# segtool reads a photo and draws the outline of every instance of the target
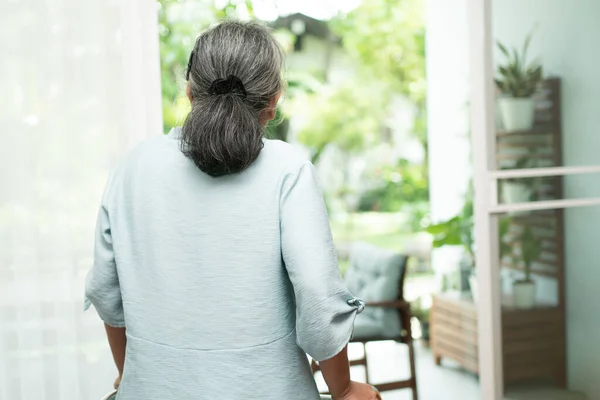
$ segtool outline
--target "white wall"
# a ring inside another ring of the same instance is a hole
[[[471,173],[471,162],[468,108],[469,96],[469,72],[467,10],[466,0],[426,0],[426,59],[428,120],[430,197],[432,219],[436,222],[456,215],[461,209],[464,203],[464,196]],[[434,251],[432,262],[435,271],[449,271],[456,267],[461,253],[458,249],[445,248]]]
[[[537,24],[530,55],[540,55],[547,74],[557,75],[562,78],[563,151],[564,165],[600,164],[600,114],[597,109],[600,102],[600,84],[598,62],[600,58],[600,1],[594,0],[494,0],[493,19],[495,37],[510,46],[521,45],[526,34]],[[567,210],[565,223],[568,359],[568,381],[571,389],[584,391],[591,399],[600,398],[600,348],[596,342],[600,335],[600,302],[598,298],[600,282],[600,249],[597,231],[600,224],[600,208]],[[565,181],[565,197],[581,197],[600,193],[597,176],[595,176],[584,178],[570,178]]]

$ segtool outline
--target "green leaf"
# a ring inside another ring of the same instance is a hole
[[[435,248],[439,248],[445,246],[456,246],[464,244],[463,243],[461,236],[454,232],[450,234],[441,238],[434,238],[432,244]]]
[[[458,226],[458,222],[460,221],[460,217],[456,216],[446,221],[431,225],[426,228],[425,231],[433,235],[437,235],[448,232],[457,228],[455,227]]]
[[[510,75],[509,68],[510,67],[503,66],[499,66],[498,69],[501,74],[505,76],[506,76]]]
[[[530,226],[526,226],[521,234],[519,238],[521,247],[521,256],[525,269],[526,279],[530,279],[531,269],[532,263],[537,260],[540,256],[542,251],[542,243],[541,239],[534,234],[533,230]]]
[[[542,79],[543,72],[542,71],[542,66],[539,66],[530,73],[531,79],[535,84],[538,84]]]
[[[514,63],[513,66],[513,72],[519,73],[520,69],[521,69],[521,65],[518,52],[516,48],[514,49],[513,50]]]
[[[526,58],[529,45],[531,41],[533,32],[530,32],[527,36],[524,43],[522,53],[523,64],[524,63],[526,62]]]
[[[497,46],[501,51],[507,58],[510,58],[510,54],[508,50],[503,44],[498,41],[497,42]]]
[[[524,98],[532,96],[535,92],[538,84],[542,81],[543,77],[542,68],[539,59],[535,59],[528,66],[527,61],[527,54],[532,37],[532,32],[525,39],[521,55],[515,47],[510,51],[503,45],[497,42],[498,46],[507,58],[506,63],[498,66],[498,75],[503,79],[495,79],[496,86],[504,94],[519,98]]]

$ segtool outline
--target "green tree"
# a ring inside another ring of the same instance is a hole
[[[333,29],[341,36],[344,49],[359,62],[362,67],[367,69],[385,83],[389,91],[404,95],[413,102],[417,110],[413,132],[422,144],[426,156],[422,168],[427,169],[426,83],[425,70],[425,38],[424,5],[422,0],[364,0],[358,8],[332,22]]]
[[[364,0],[358,8],[333,20],[329,25],[341,39],[343,50],[348,54],[358,67],[354,78],[346,84],[314,96],[311,101],[313,111],[306,126],[299,134],[299,140],[311,149],[314,162],[318,162],[326,147],[333,146],[348,153],[358,153],[382,142],[392,140],[388,134],[392,127],[387,125],[387,118],[392,111],[391,100],[398,96],[406,97],[415,107],[416,115],[412,131],[421,144],[425,155],[423,162],[415,164],[403,159],[395,165],[382,165],[378,173],[369,177],[372,181],[374,188],[362,194],[359,204],[359,210],[398,211],[407,211],[406,204],[411,204],[415,229],[420,229],[427,212],[428,191],[427,154],[427,137],[425,103],[425,32],[422,0]]]
[[[212,3],[200,2],[193,4],[176,0],[157,0],[160,44],[159,45],[161,64],[162,103],[163,113],[163,126],[165,133],[182,121],[190,107],[184,92],[184,77],[190,53],[198,33],[207,27],[216,18]],[[189,18],[190,12],[195,18]]]
[[[312,153],[312,162],[317,163],[323,152],[328,146],[333,145],[346,153],[356,153],[381,141],[384,126],[382,122],[386,116],[386,100],[380,96],[380,91],[372,86],[357,84],[350,82],[342,86],[335,88],[329,93],[319,92],[310,97],[312,113],[309,123],[299,132],[298,137],[299,141],[309,147]]]
[[[269,122],[266,129],[266,136],[271,139],[287,141],[288,137],[291,116],[286,106],[287,102],[292,101],[296,95],[303,93],[314,94],[318,93],[321,83],[312,74],[305,72],[296,72],[292,71],[286,73],[286,87],[280,101],[277,106],[276,115],[274,120]]]
[[[403,95],[415,105],[417,110],[413,131],[427,155],[427,141],[425,103],[426,86],[425,73],[425,32],[422,0],[364,0],[358,8],[331,21],[330,25],[334,32],[341,37],[342,45],[346,53],[353,57],[360,67],[357,78],[351,83],[355,86],[369,87],[378,82],[378,93],[361,104],[353,105],[351,100],[357,100],[356,96],[345,97],[347,90],[342,88],[339,96],[328,97],[328,101],[339,101],[336,105],[325,106],[326,110],[318,112],[318,116],[331,119],[319,125],[318,118],[314,118],[310,128],[329,126],[343,129],[333,132],[326,129],[318,129],[314,132],[302,134],[301,140],[313,149],[317,160],[328,143],[344,146],[344,142],[360,143],[365,141],[357,139],[360,134],[351,126],[356,116],[351,115],[358,110],[358,118],[368,118],[368,122],[358,123],[357,127],[369,127],[371,131],[381,129],[370,116],[382,119],[380,110],[387,110],[387,102],[395,94]],[[345,123],[345,119],[351,119],[352,123]],[[426,169],[427,159],[421,167]],[[372,132],[364,132],[368,136]],[[337,115],[333,111],[340,111]]]
[[[334,20],[331,25],[336,33],[342,37],[342,43],[346,51],[358,60],[364,66],[372,70],[395,91],[404,94],[416,104],[422,104],[425,100],[425,42],[424,7],[422,0],[364,0],[360,6],[348,14]]]
[[[359,210],[366,211],[400,212],[406,203],[427,203],[428,199],[428,193],[427,176],[424,176],[422,168],[406,159],[400,159],[395,165],[385,166],[378,171],[377,176],[370,178],[377,181],[381,179],[384,183],[382,185],[365,193],[361,198],[359,206]]]

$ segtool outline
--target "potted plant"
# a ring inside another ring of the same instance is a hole
[[[433,247],[437,248],[448,245],[462,245],[465,251],[465,255],[462,268],[462,271],[468,262],[469,267],[468,284],[474,302],[478,301],[478,289],[475,271],[475,246],[473,232],[473,202],[470,195],[460,214],[446,221],[429,226],[426,231],[433,235]],[[499,220],[499,252],[501,260],[507,256],[512,256],[513,250],[513,246],[508,237],[511,224],[511,217],[504,217]]]
[[[498,66],[497,75],[495,82],[498,89],[502,95],[498,100],[498,104],[502,118],[504,127],[506,131],[519,131],[532,129],[535,113],[533,96],[539,83],[542,81],[543,77],[542,67],[537,59],[527,64],[527,52],[532,35],[530,34],[526,37],[521,54],[515,47],[512,52],[501,43],[497,41],[497,46],[506,58],[505,64]]]
[[[432,246],[435,248],[440,248],[444,246],[462,246],[464,250],[464,255],[460,266],[461,282],[460,286],[464,288],[468,285],[464,282],[469,282],[468,286],[470,286],[473,297],[476,298],[476,289],[471,282],[474,282],[473,275],[475,257],[474,250],[473,221],[473,202],[472,197],[467,193],[467,199],[460,213],[449,219],[429,226],[424,230],[433,236]]]
[[[535,283],[531,278],[531,273],[532,263],[539,258],[542,250],[542,246],[541,239],[533,234],[533,230],[530,226],[526,226],[523,230],[519,238],[520,246],[520,256],[524,271],[524,279],[516,280],[513,285],[513,294],[515,307],[525,309],[532,308],[535,304]]]
[[[535,192],[535,181],[532,181],[532,184],[528,184],[522,179],[507,179],[502,182],[502,196],[505,203],[515,203],[528,202],[532,200]],[[529,154],[520,158],[511,169],[520,169],[533,168],[537,166],[536,159],[530,154]]]
[[[530,202],[534,194],[534,189],[528,185],[520,181],[515,179],[516,180],[506,180],[502,185],[502,192],[503,198],[505,203],[517,203]]]

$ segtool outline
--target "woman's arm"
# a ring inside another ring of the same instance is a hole
[[[106,333],[112,353],[113,359],[118,370],[119,376],[120,378],[122,375],[124,366],[126,350],[126,328],[121,328],[113,327],[107,324],[105,324]]]
[[[338,354],[330,359],[322,361],[319,364],[320,370],[322,371],[323,377],[328,387],[330,392],[334,399],[342,398],[349,391],[350,385],[350,373],[349,362],[347,354],[347,346]]]
[[[280,208],[281,250],[284,263],[290,280],[294,289],[296,312],[296,336],[298,345],[316,361],[328,360],[339,354],[347,345],[351,337],[355,316],[362,308],[360,303],[347,289],[340,274],[337,258],[325,205],[319,185],[315,168],[307,161],[295,173],[287,176],[284,180]]]
[[[115,257],[113,249],[109,215],[106,207],[101,206],[98,215],[93,267],[86,279],[85,298],[85,310],[93,304],[101,318],[105,323],[105,329],[114,360],[120,376],[115,383],[117,387],[123,371],[126,343],[124,311]]]

